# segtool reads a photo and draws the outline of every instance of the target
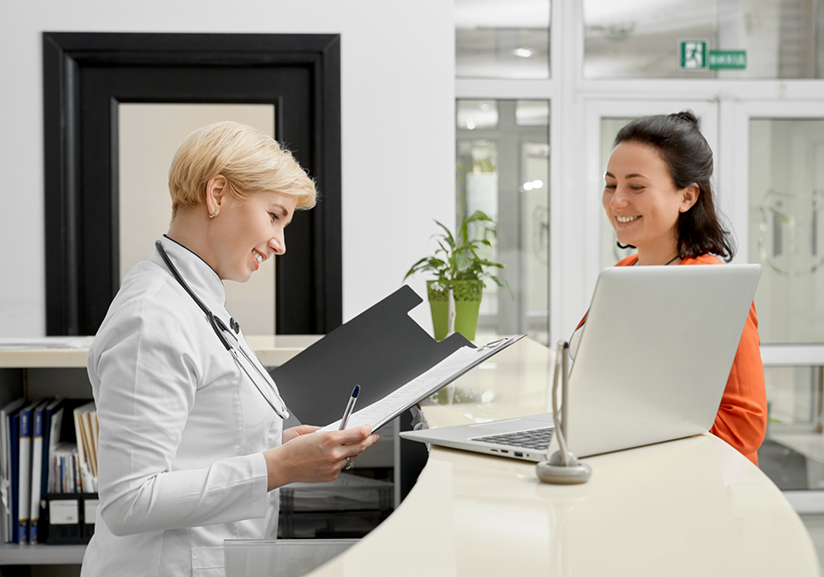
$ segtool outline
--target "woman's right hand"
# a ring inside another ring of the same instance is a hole
[[[338,431],[317,432],[298,436],[278,447],[265,451],[264,456],[266,460],[268,477],[268,491],[293,482],[306,482],[310,483],[327,482],[336,479],[340,471],[347,463],[347,456],[351,459],[376,442],[380,436],[372,433],[369,425]]]

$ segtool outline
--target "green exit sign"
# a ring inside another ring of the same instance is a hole
[[[679,44],[679,68],[683,70],[740,70],[746,68],[746,51],[740,50],[708,50],[707,40],[681,40]]]
[[[738,69],[736,70],[746,69],[747,60],[745,51],[741,50],[713,50],[709,52],[708,64],[710,69],[718,70],[723,69]]]
[[[707,42],[704,40],[684,40],[679,42],[679,48],[680,68],[684,70],[707,70]]]

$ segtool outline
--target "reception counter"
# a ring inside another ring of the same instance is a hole
[[[396,576],[614,576],[810,576],[819,575],[819,562],[812,542],[802,522],[775,485],[743,456],[710,434],[589,458],[593,473],[588,484],[556,487],[538,482],[531,463],[433,447],[426,466],[408,497],[383,524],[340,556],[310,574],[316,577],[389,575]],[[553,352],[526,338],[468,373],[422,406],[430,427],[467,423],[546,411]]]

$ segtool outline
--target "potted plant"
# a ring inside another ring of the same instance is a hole
[[[434,221],[444,231],[436,236],[439,247],[432,256],[425,257],[416,262],[405,275],[404,280],[417,272],[431,272],[437,278],[427,281],[427,291],[431,309],[435,340],[441,340],[450,334],[450,312],[454,313],[454,331],[459,332],[469,340],[474,340],[478,324],[478,314],[486,279],[491,279],[499,286],[510,290],[507,281],[491,274],[488,269],[502,269],[503,265],[489,260],[482,255],[492,247],[490,240],[496,234],[494,221],[482,211],[475,211],[472,215],[463,217],[458,234],[454,236],[444,224]],[[469,229],[474,222],[477,234],[470,238]]]

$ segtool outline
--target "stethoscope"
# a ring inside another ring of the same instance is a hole
[[[206,315],[214,331],[221,343],[233,357],[235,361],[252,382],[255,387],[278,416],[285,421],[289,416],[286,405],[275,387],[241,346],[239,341],[222,320],[213,313],[197,296],[185,281],[158,240],[155,246],[171,273],[177,281]],[[277,400],[279,407],[275,406],[270,399],[259,386],[256,380],[241,360],[241,355],[248,363],[267,384]],[[239,331],[239,325],[231,318],[230,323],[235,330]]]

